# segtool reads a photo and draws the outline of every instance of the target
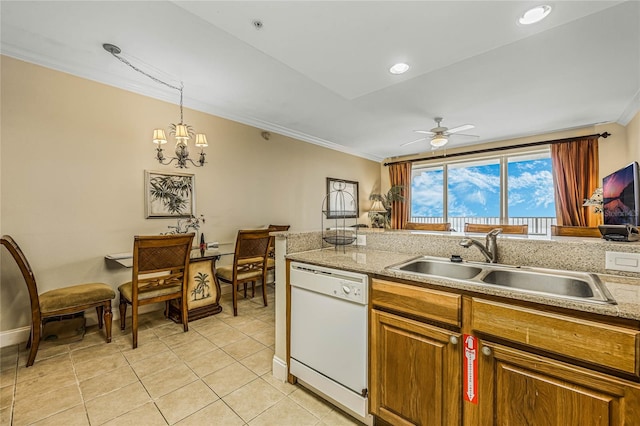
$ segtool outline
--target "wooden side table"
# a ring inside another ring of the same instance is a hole
[[[222,312],[222,308],[219,304],[221,293],[220,286],[215,273],[215,265],[222,255],[231,254],[228,247],[217,249],[210,250],[199,256],[193,254],[190,261],[187,294],[188,320],[192,321]],[[181,324],[181,313],[178,300],[170,300],[168,317],[174,321]]]

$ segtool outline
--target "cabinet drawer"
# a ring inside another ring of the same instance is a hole
[[[409,285],[381,280],[373,279],[372,286],[371,299],[373,306],[385,308],[423,318],[460,327],[460,316],[461,296],[455,294]]]
[[[560,314],[543,312],[538,310],[504,304],[496,302],[473,298],[472,303],[472,328],[476,331],[551,352],[629,373],[640,377],[640,369],[638,357],[640,352],[640,331],[632,329],[572,317]]]

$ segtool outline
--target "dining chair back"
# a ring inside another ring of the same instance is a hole
[[[125,330],[127,305],[132,305],[132,327],[133,349],[138,346],[138,312],[139,306],[154,303],[165,302],[165,316],[168,316],[169,306],[169,300],[180,299],[180,309],[184,332],[188,331],[187,284],[190,253],[192,246],[194,233],[184,234],[134,236],[132,281],[119,285],[120,301],[119,305],[120,311],[121,329]]]
[[[102,283],[91,283],[74,285],[52,290],[39,294],[34,273],[22,250],[11,236],[5,235],[1,239],[1,243],[9,252],[17,264],[27,286],[30,299],[31,311],[31,330],[27,346],[30,350],[27,360],[26,367],[33,365],[42,335],[45,320],[56,317],[82,312],[91,308],[96,308],[99,329],[105,327],[106,339],[107,343],[111,342],[112,319],[111,300],[115,297],[115,293],[109,285]]]
[[[406,230],[418,230],[441,231],[451,231],[451,225],[449,222],[445,223],[418,223],[408,222],[404,225]]]
[[[233,265],[229,266],[222,266],[217,268],[216,275],[219,281],[232,285],[232,292],[234,316],[237,316],[237,299],[238,285],[244,284],[244,296],[246,299],[247,284],[252,283],[252,298],[255,294],[255,284],[257,280],[261,280],[264,306],[268,306],[266,290],[267,260],[270,240],[269,229],[257,229],[253,230],[239,230],[237,236]]]
[[[590,237],[601,238],[602,236],[598,227],[592,227],[570,226],[551,225],[551,236],[560,236],[583,237]]]
[[[501,228],[503,234],[528,234],[528,224],[520,225],[513,225],[491,224],[475,224],[465,223],[464,232],[469,232],[486,233],[496,228]]]
[[[270,271],[275,270],[275,237],[270,237],[268,257],[267,260],[267,270]],[[269,225],[268,229],[271,232],[277,232],[288,231],[291,225]]]

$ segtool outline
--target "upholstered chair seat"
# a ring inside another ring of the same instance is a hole
[[[260,265],[263,260],[263,257],[254,257],[252,258],[238,260],[238,266],[240,267],[248,265],[249,270],[243,270],[238,272],[237,279],[241,281],[250,281],[251,278],[260,279],[262,275],[262,269],[257,267],[251,270],[251,265]],[[231,266],[222,266],[216,269],[216,273],[218,277],[223,279],[226,281],[233,281],[233,274],[234,268]]]
[[[181,291],[181,285],[177,285],[175,286],[165,287],[158,289],[145,290],[138,293],[138,300],[145,300],[163,296],[175,293]],[[129,301],[132,301],[133,295],[132,282],[126,282],[118,287],[119,292],[123,297]]]
[[[115,291],[109,286],[102,283],[88,283],[52,290],[39,295],[40,309],[41,313],[48,313],[68,308],[69,306],[90,305],[115,298]]]

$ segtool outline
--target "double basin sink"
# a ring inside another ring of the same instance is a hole
[[[444,278],[479,285],[496,286],[518,292],[564,298],[574,300],[600,303],[617,304],[609,292],[596,275],[587,273],[550,270],[549,269],[511,266],[496,264],[487,264],[463,262],[452,262],[447,259],[427,256],[423,256],[409,261],[402,264],[389,267],[390,270],[422,276],[430,276]]]

